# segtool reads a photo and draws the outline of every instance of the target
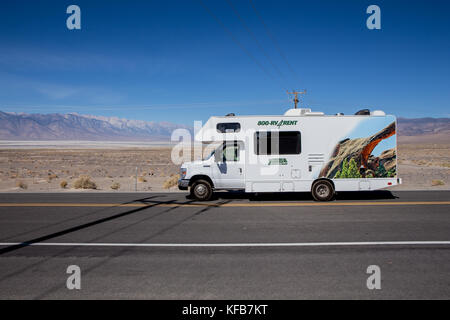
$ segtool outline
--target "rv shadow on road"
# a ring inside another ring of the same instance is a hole
[[[231,200],[240,200],[238,199],[253,201],[312,201],[314,200],[310,192],[286,193],[248,193],[235,191],[237,192],[215,192],[211,200],[222,200],[226,199]],[[346,192],[340,192],[336,194],[335,201],[350,200],[378,200],[395,199],[399,198],[387,190],[378,190],[376,191],[368,191]]]

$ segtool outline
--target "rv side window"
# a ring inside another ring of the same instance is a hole
[[[278,155],[297,154],[301,154],[301,136],[300,132],[296,131],[289,132],[285,131],[280,132],[276,131],[262,131],[255,133],[255,153],[258,155]]]
[[[241,123],[218,123],[216,129],[217,127],[217,131],[221,133],[234,132],[239,132],[241,127],[240,124]]]
[[[223,154],[223,161],[239,161],[239,145],[236,143],[229,143],[224,145]]]

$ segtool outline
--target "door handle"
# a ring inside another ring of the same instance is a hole
[[[210,167],[210,165],[203,165],[203,167]]]
[[[239,168],[239,171],[241,175],[242,173],[242,168]]]

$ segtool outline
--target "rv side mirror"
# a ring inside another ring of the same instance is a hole
[[[221,162],[221,152],[217,152],[219,151],[217,149],[214,153],[214,156],[215,162]]]

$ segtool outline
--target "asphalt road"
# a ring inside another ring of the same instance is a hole
[[[0,299],[97,299],[120,298],[165,299],[368,299],[450,299],[450,191],[422,192],[393,192],[340,193],[336,201],[325,203],[313,202],[308,194],[248,195],[237,193],[221,193],[212,202],[195,203],[183,193],[116,193],[0,194]],[[381,271],[381,290],[369,290],[366,285],[368,265],[378,265]],[[68,265],[78,265],[81,269],[81,290],[67,290]]]

